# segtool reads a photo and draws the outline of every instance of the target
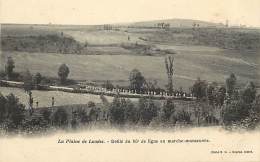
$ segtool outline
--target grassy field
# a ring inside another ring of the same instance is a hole
[[[16,65],[15,71],[24,71],[28,69],[33,73],[39,72],[44,75],[56,77],[58,68],[62,63],[66,63],[70,69],[70,73],[69,78],[81,80],[94,80],[98,81],[105,80],[109,80],[113,81],[117,84],[122,84],[127,85],[130,71],[135,68],[139,69],[148,80],[157,80],[159,85],[163,87],[167,84],[167,79],[164,62],[164,57],[152,56],[142,56],[120,55],[73,55],[51,54],[17,52],[8,53],[10,52],[3,52],[4,56],[11,56],[14,58]],[[174,85],[177,89],[181,86],[185,88],[189,88],[198,77],[210,81],[224,82],[226,77],[231,73],[235,73],[238,77],[239,82],[244,84],[248,81],[253,81],[258,84],[259,73],[257,70],[259,67],[258,59],[254,59],[239,53],[233,53],[226,51],[198,51],[184,50],[175,55],[175,68]]]
[[[32,106],[36,107],[36,103],[38,100],[39,104],[39,108],[44,107],[51,107],[52,97],[55,97],[55,106],[76,105],[86,104],[90,101],[92,101],[97,104],[102,102],[100,98],[100,96],[91,94],[82,94],[70,93],[59,91],[41,91],[33,90],[32,92],[32,96],[34,100],[34,105]],[[5,96],[11,93],[15,94],[15,96],[19,98],[19,101],[27,107],[28,105],[28,96],[23,89],[6,87],[0,87],[0,93],[4,95]],[[192,113],[197,105],[195,101],[187,101],[177,100],[174,102],[176,106],[176,111],[185,110]],[[155,104],[159,107],[164,103],[164,100],[154,100]],[[138,105],[138,98],[132,98],[130,99],[137,107]],[[113,101],[113,97],[105,96],[109,103]],[[194,113],[192,117],[193,119],[194,117]]]
[[[66,63],[70,69],[70,73],[69,78],[81,80],[86,80],[99,81],[110,80],[115,84],[124,85],[128,85],[128,79],[130,71],[135,68],[139,69],[148,80],[157,80],[159,85],[164,88],[167,82],[167,78],[165,70],[164,59],[164,55],[148,56],[138,56],[132,51],[121,48],[119,44],[126,43],[135,43],[135,42],[152,45],[160,49],[171,49],[176,51],[175,60],[174,88],[182,87],[187,90],[194,82],[198,77],[205,80],[223,83],[228,75],[233,72],[237,75],[239,83],[244,84],[248,81],[253,81],[259,85],[260,75],[259,70],[260,66],[259,51],[252,52],[246,51],[237,51],[224,49],[220,49],[216,47],[188,45],[178,45],[173,42],[159,42],[145,41],[139,38],[146,38],[156,33],[160,37],[158,29],[120,28],[120,30],[110,30],[108,31],[102,30],[102,26],[64,26],[30,25],[12,25],[10,26],[5,26],[1,29],[3,36],[17,36],[40,35],[58,33],[63,33],[71,36],[78,41],[83,43],[86,41],[92,46],[88,49],[91,55],[79,55],[47,53],[10,52],[6,51],[1,51],[0,69],[4,69],[4,61],[8,55],[14,58],[16,65],[15,71],[24,71],[28,69],[33,73],[39,72],[44,75],[48,76],[57,77],[57,72],[58,68],[62,63]],[[175,33],[174,37],[177,35],[182,35],[182,33]],[[127,39],[130,35],[130,40]]]
[[[51,106],[52,98],[53,97],[55,97],[55,106],[69,105],[76,104],[86,104],[90,101],[92,101],[96,103],[101,103],[100,95],[99,97],[98,95],[84,94],[69,93],[58,91],[41,91],[33,90],[32,93],[33,99],[34,97],[34,103],[39,102],[39,107],[47,107]],[[28,105],[28,96],[23,89],[6,87],[0,87],[0,91],[3,95],[7,95],[11,93],[15,94],[19,99],[19,101],[25,105]],[[112,101],[112,97],[106,97],[109,102]]]

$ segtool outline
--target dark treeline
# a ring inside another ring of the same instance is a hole
[[[70,54],[80,54],[83,48],[83,45],[82,45],[74,39],[72,37],[64,36],[62,32],[61,34],[51,35],[28,36],[18,37],[9,36],[1,38],[1,42],[2,50],[7,51],[13,51],[32,52],[55,53]]]
[[[100,96],[102,103],[98,105],[90,101],[87,105],[52,106],[53,107],[34,109],[32,112],[19,102],[18,98],[11,94],[7,96],[0,95],[0,124],[3,131],[10,132],[23,132],[27,133],[42,132],[54,129],[72,129],[94,127],[99,124],[114,127],[127,128],[136,127],[140,126],[145,127],[168,128],[183,125],[195,126],[216,125],[221,125],[227,128],[237,128],[254,129],[259,126],[260,120],[260,95],[256,96],[256,88],[251,81],[243,88],[239,88],[236,83],[236,76],[232,74],[227,78],[225,86],[220,86],[215,83],[208,84],[207,82],[199,79],[195,82],[192,88],[192,92],[197,97],[197,101],[183,101],[179,103],[171,97],[163,101],[157,101],[147,98],[140,98],[136,103],[130,100],[119,96],[115,96],[112,102],[108,102],[106,98],[102,95]]]
[[[260,49],[260,35],[259,31],[255,30],[237,28],[216,28],[212,27],[212,28],[197,27],[195,28],[170,28],[170,30],[156,31],[150,35],[146,37],[147,41],[164,42],[170,42],[178,44],[193,45],[201,45],[217,47],[224,49],[239,50],[252,50],[256,51]]]
[[[246,50],[259,50],[260,48],[260,34],[259,32],[255,32],[249,31],[248,32],[242,31],[237,31],[234,29],[227,29],[223,28],[225,29],[206,29],[208,30],[200,29],[194,29],[193,33],[193,38],[197,43],[201,45],[214,46],[219,47],[225,49]]]
[[[214,82],[210,83],[204,80],[198,78],[190,89],[192,94],[196,99],[196,101],[182,101],[179,103],[169,94],[173,94],[177,91],[173,88],[173,79],[175,67],[172,55],[165,58],[166,71],[168,78],[168,83],[164,91],[168,94],[166,100],[160,101],[153,100],[152,95],[148,95],[148,98],[140,96],[138,102],[134,102],[129,99],[121,97],[119,93],[114,96],[114,100],[110,103],[102,94],[100,96],[102,103],[97,105],[91,101],[86,105],[77,106],[73,105],[54,107],[55,99],[52,97],[52,107],[35,109],[33,107],[32,90],[40,84],[43,80],[43,76],[39,73],[31,75],[29,69],[21,76],[24,83],[22,87],[28,95],[28,105],[22,105],[17,97],[12,94],[6,96],[0,95],[0,127],[7,132],[23,132],[27,133],[34,132],[40,132],[54,128],[65,129],[82,127],[86,127],[98,124],[108,124],[111,126],[120,126],[121,128],[125,126],[145,126],[168,127],[183,125],[192,125],[196,126],[211,125],[222,125],[229,128],[240,127],[238,128],[254,129],[259,126],[260,120],[260,95],[257,96],[256,85],[252,82],[248,82],[244,88],[237,85],[237,77],[232,73],[226,80],[224,86]],[[129,79],[129,89],[138,93],[142,93],[146,91],[161,91],[156,82],[148,82],[138,69],[134,69],[130,72]],[[63,64],[57,69],[58,83],[65,86],[69,84],[68,76],[70,72],[69,67],[65,64]],[[12,58],[8,57],[5,67],[5,71],[1,75],[8,80],[13,80],[15,64]],[[108,80],[103,86],[111,89],[115,87]],[[178,93],[182,91],[181,88]]]
[[[7,96],[0,95],[0,113],[1,117],[0,126],[2,130],[6,133],[20,132],[25,134],[29,133],[43,133],[48,130],[61,129],[72,129],[93,127],[99,124],[107,124],[113,127],[121,127],[125,125],[136,127],[137,126],[146,126],[155,125],[172,126],[176,124],[176,123],[191,124],[191,114],[186,111],[176,111],[174,103],[171,99],[165,101],[165,102],[162,106],[150,99],[141,98],[136,104],[130,100],[116,96],[110,104],[103,95],[101,97],[103,104],[96,104],[90,101],[87,105],[54,106],[54,107],[34,109],[32,113],[19,102],[19,99],[12,94],[11,94]]]
[[[41,73],[31,74],[29,69],[26,70],[22,72],[16,72],[15,69],[15,63],[12,57],[8,57],[6,61],[5,68],[5,70],[4,71],[0,71],[0,79],[3,80],[16,81],[20,82],[24,82],[24,86],[25,90],[27,89],[31,90],[34,89],[38,89],[41,87],[38,85],[75,85],[76,83],[76,81],[68,78],[70,71],[69,67],[65,64],[61,64],[59,68],[57,70],[57,77],[53,77],[43,76]]]
[[[216,108],[220,110],[220,118],[225,126],[232,127],[236,126],[239,127],[243,127],[253,129],[258,125],[259,127],[260,119],[260,95],[257,95],[256,85],[252,82],[249,82],[242,88],[237,85],[237,80],[236,76],[232,73],[226,80],[226,86],[221,86],[214,82],[209,84],[205,81],[198,79],[193,86],[192,90],[195,97],[197,97],[198,102],[203,103],[207,103],[209,107]]]

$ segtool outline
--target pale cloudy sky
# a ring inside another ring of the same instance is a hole
[[[147,20],[151,20],[175,18],[195,19],[216,22],[222,22],[224,23],[227,18],[231,24],[243,24],[249,26],[255,26],[260,27],[260,0],[0,0],[0,16],[1,23],[37,23],[44,24],[48,23],[59,24],[98,24],[111,23],[130,22]]]

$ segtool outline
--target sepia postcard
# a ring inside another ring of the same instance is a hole
[[[260,162],[260,0],[139,0],[66,0],[0,0],[0,162],[151,162]]]

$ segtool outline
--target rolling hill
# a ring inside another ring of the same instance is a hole
[[[129,24],[129,26],[138,27],[153,27],[156,25],[154,24],[163,23],[169,23],[170,25],[170,27],[177,27],[190,28],[192,27],[194,23],[199,24],[200,27],[225,27],[225,25],[220,23],[215,23],[203,21],[198,20],[186,19],[164,19],[166,20],[161,20],[147,21],[132,23],[134,24]]]

